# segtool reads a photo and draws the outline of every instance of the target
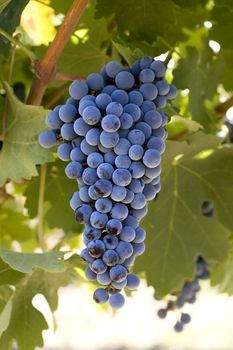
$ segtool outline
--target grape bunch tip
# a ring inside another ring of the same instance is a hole
[[[57,151],[58,156],[61,160],[69,162],[65,169],[66,176],[77,181],[78,189],[71,198],[70,205],[74,211],[76,220],[85,225],[83,240],[85,247],[81,253],[81,257],[88,265],[85,271],[86,278],[91,281],[97,281],[101,286],[95,290],[93,297],[96,302],[100,304],[108,302],[114,308],[121,308],[125,303],[125,298],[121,291],[125,288],[132,290],[136,289],[140,283],[139,277],[130,271],[136,257],[144,253],[146,232],[139,224],[141,219],[147,214],[147,202],[154,199],[160,190],[161,156],[165,149],[167,115],[160,109],[165,107],[168,100],[175,98],[177,94],[177,88],[165,80],[166,67],[164,63],[147,56],[134,62],[130,68],[126,68],[116,61],[109,62],[97,73],[90,74],[85,81],[76,80],[72,82],[69,88],[70,97],[64,105],[57,106],[46,116],[46,123],[49,129],[39,135],[39,144],[46,148],[50,148],[58,144]]]

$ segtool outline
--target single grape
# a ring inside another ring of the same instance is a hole
[[[99,274],[103,273],[107,271],[107,266],[103,260],[101,259],[95,259],[91,265],[91,270],[97,274]]]
[[[76,80],[72,82],[69,88],[69,90],[70,96],[74,99],[80,100],[82,97],[88,94],[88,87],[85,81]]]
[[[106,113],[109,114],[113,114],[119,117],[123,112],[123,108],[121,104],[118,102],[112,102],[108,104],[106,108]]]
[[[62,121],[68,123],[72,122],[76,119],[77,115],[77,110],[75,106],[71,104],[66,104],[62,106],[61,106],[59,110],[59,116]]]
[[[130,273],[129,275],[128,273],[127,279],[127,283],[126,287],[131,290],[134,290],[138,288],[140,284],[140,280],[138,276],[132,273]]]
[[[66,123],[64,124],[63,124],[60,130],[61,135],[64,140],[71,141],[71,140],[76,138],[77,136],[77,135],[74,130],[74,124],[72,123]]]
[[[65,171],[67,177],[71,179],[74,179],[80,177],[82,174],[83,168],[81,163],[79,162],[72,161],[66,166]]]
[[[70,153],[70,158],[72,161],[85,162],[87,157],[86,156],[81,150],[80,147],[76,147],[72,149]]]
[[[72,149],[72,145],[71,147],[70,143],[64,143],[60,145],[59,145],[57,149],[57,153],[59,158],[64,161],[69,161],[70,159],[70,153]]]
[[[111,164],[109,165],[114,165],[115,163],[116,154],[113,152],[109,152],[104,155],[104,160],[105,162]]]
[[[160,319],[165,319],[167,315],[167,309],[162,308],[158,310],[157,314]]]
[[[130,184],[132,178],[130,172],[126,169],[117,169],[113,172],[112,179],[114,183],[115,184],[121,186],[126,186]]]
[[[119,259],[119,256],[115,250],[109,249],[105,251],[102,258],[106,265],[109,266],[114,266],[118,263]]]
[[[83,139],[81,142],[80,147],[81,151],[86,155],[87,155],[87,156],[93,152],[97,151],[97,147],[89,145],[86,140],[87,139]]]
[[[119,293],[111,295],[109,299],[109,304],[110,302],[111,307],[115,308],[119,308],[123,307],[125,303],[125,299],[123,295]]]
[[[103,163],[103,157],[100,153],[96,152],[92,152],[94,153],[89,154],[87,158],[87,165],[92,168],[98,168],[99,165]]]
[[[105,246],[103,242],[100,240],[97,240],[89,242],[87,247],[90,255],[95,258],[98,258],[102,256],[105,250]]]
[[[88,266],[85,270],[85,274],[86,278],[90,281],[95,281],[97,276],[95,272],[93,272]]]
[[[151,83],[153,82],[155,78],[155,74],[153,70],[149,68],[146,68],[142,70],[139,75],[139,78],[142,83]]]
[[[140,227],[137,227],[135,230],[135,237],[133,241],[135,243],[140,243],[144,242],[144,241],[146,237],[146,233],[144,229]]]
[[[105,67],[106,72],[109,77],[114,78],[115,78],[118,73],[122,70],[122,66],[116,61],[112,61],[108,63],[107,63]]]
[[[92,128],[88,130],[85,135],[86,141],[89,145],[94,146],[98,146],[100,142],[100,138],[101,130],[100,130],[97,128]]]
[[[114,151],[116,155],[127,155],[130,147],[131,145],[131,144],[127,139],[121,138],[120,138],[118,142],[114,148]],[[114,162],[115,164],[115,160],[114,158]]]
[[[133,254],[136,256],[142,255],[143,254],[145,250],[145,246],[144,242],[140,243],[134,243],[132,244],[133,248]]]
[[[80,136],[85,136],[90,129],[90,127],[83,119],[83,118],[79,117],[81,118],[76,119],[76,121],[74,123],[73,127],[76,134]]]
[[[88,222],[93,211],[90,205],[86,204],[83,204],[75,210],[75,217],[78,222],[83,223],[88,223]]]
[[[108,180],[111,179],[113,171],[114,171],[114,167],[110,164],[108,163],[103,163],[99,165],[97,169],[97,174],[99,178],[108,179]]]
[[[109,234],[116,235],[120,234],[120,233],[122,229],[122,224],[119,220],[115,219],[111,219],[107,222],[106,227],[106,229]]]
[[[111,282],[110,275],[109,277],[109,273],[107,270],[106,272],[102,274],[98,274],[97,277],[98,284],[99,282],[101,285],[105,285],[106,286],[110,284]]]
[[[163,78],[166,72],[166,67],[164,63],[164,62],[157,60],[151,63],[150,67],[155,73],[156,78]]]
[[[82,175],[82,179],[85,184],[91,186],[89,185],[94,185],[98,180],[97,173],[96,169],[92,168],[87,168],[83,171]]]
[[[63,123],[61,119],[60,118],[58,113],[54,111],[52,111],[48,113],[46,117],[46,124],[49,128],[54,130],[59,129],[60,129]]]
[[[98,212],[103,213],[109,213],[111,211],[112,207],[112,201],[110,199],[106,198],[99,198],[95,203],[95,207]]]
[[[106,249],[111,250],[116,248],[118,244],[118,238],[115,236],[111,234],[106,234],[108,235],[104,236],[103,241],[105,245]]]
[[[132,178],[137,179],[142,178],[142,177],[145,173],[145,168],[144,164],[140,161],[133,161],[130,166],[129,170],[132,176]]]
[[[132,227],[128,226],[124,226],[120,234],[120,238],[121,240],[126,242],[130,242],[134,240],[136,235],[135,231]]]
[[[140,130],[136,129],[134,129],[130,131],[128,135],[128,139],[131,143],[132,144],[143,145],[145,141],[145,137],[144,133]]]
[[[123,106],[127,104],[129,100],[128,94],[123,90],[119,89],[116,90],[115,89],[111,95],[112,101],[117,102],[118,102]]]
[[[127,276],[127,269],[123,266],[119,264],[117,264],[111,268],[109,273],[110,275],[111,280],[117,282],[122,282]]]
[[[88,263],[92,263],[94,260],[94,258],[89,254],[91,253],[89,253],[87,248],[85,248],[81,251],[80,256],[81,258]]]
[[[151,83],[145,83],[141,85],[140,89],[139,89],[142,94],[144,98],[152,101],[157,97],[158,91],[156,85],[155,85]]]
[[[45,148],[49,148],[53,147],[56,143],[57,142],[56,135],[53,130],[48,130],[50,131],[45,131],[40,134],[38,140],[40,145]]]
[[[94,185],[94,188],[97,194],[101,197],[107,197],[111,194],[112,188],[112,183],[108,180],[104,179],[100,179],[96,181]]]
[[[131,103],[126,105],[125,105],[123,110],[125,114],[126,113],[127,113],[131,115],[134,121],[135,122],[139,120],[141,116],[141,111],[138,105]]]
[[[132,127],[132,126],[134,122],[133,118],[129,113],[125,113],[124,111],[120,117],[120,125],[121,129],[126,130],[127,130]]]
[[[85,186],[84,184],[84,186],[80,188],[79,193],[80,198],[82,201],[87,203],[91,201],[91,199],[88,193],[89,186]]]
[[[94,211],[90,216],[90,222],[93,227],[100,229],[104,228],[106,224],[108,221],[108,215],[104,213],[101,213],[97,211]]]
[[[96,289],[93,295],[93,298],[95,302],[99,304],[103,304],[107,302],[109,298],[109,296],[106,290],[102,288],[97,288],[99,289]]]
[[[101,236],[101,230],[94,228],[91,226],[87,225],[85,228],[84,233],[85,237],[90,241],[92,240],[96,240],[100,238]]]
[[[125,71],[121,71],[123,72],[120,72],[116,75],[115,80],[117,87],[121,89],[128,90],[132,88],[135,82],[134,75],[129,72]]]
[[[151,63],[153,62],[153,58],[150,56],[146,56],[141,59],[140,60],[140,67],[142,70],[146,68],[150,67]]]
[[[103,146],[109,149],[110,148],[112,148],[116,146],[119,140],[119,134],[116,132],[111,132],[111,133],[104,131],[102,131],[100,137],[100,141]]]
[[[98,95],[97,94],[96,100],[96,104],[100,109],[105,110],[108,104],[110,104],[112,102],[112,98],[106,93],[102,93]]]
[[[104,86],[104,80],[102,76],[100,74],[96,73],[92,73],[87,76],[86,82],[89,88],[89,89],[97,91],[101,90]]]
[[[164,96],[162,95],[167,95],[170,89],[170,87],[168,83],[163,79],[159,80],[156,84],[156,86],[158,90],[158,94]]]
[[[135,126],[136,129],[140,130],[144,133],[146,140],[149,139],[152,133],[152,129],[151,126],[144,122],[138,122]]]
[[[166,96],[167,99],[174,99],[177,95],[178,91],[176,87],[172,84],[170,84],[169,89],[169,91]]]
[[[115,162],[116,167],[119,168],[128,169],[130,167],[131,163],[131,159],[126,155],[120,155],[116,157]]]
[[[101,115],[100,111],[97,107],[91,106],[85,108],[82,114],[83,120],[89,125],[93,125],[97,124],[100,120],[101,119]]]
[[[135,194],[134,198],[130,205],[133,209],[142,209],[146,204],[146,198],[143,193],[138,193],[136,194]]]
[[[157,111],[153,110],[149,110],[151,111],[146,112],[143,119],[152,129],[156,129],[160,127],[162,124],[162,119],[161,114]]]
[[[134,91],[130,91],[128,95],[129,97],[129,103],[131,104],[135,104],[139,106],[141,106],[143,104],[144,98],[143,100],[143,96],[139,91],[135,90],[132,90]]]
[[[116,202],[120,202],[124,200],[127,194],[127,190],[126,188],[121,186],[113,185],[111,195],[111,199],[115,201]]]
[[[150,168],[154,168],[160,164],[161,158],[160,154],[157,150],[153,149],[149,149],[148,151],[147,149],[143,157],[143,161],[144,165]]]
[[[128,216],[128,208],[125,204],[119,203],[115,203],[112,208],[111,213],[110,213],[112,218],[115,219],[122,221]]]
[[[101,125],[104,131],[109,132],[114,132],[118,130],[120,128],[121,124],[119,117],[113,114],[108,114],[102,119],[101,124]]]

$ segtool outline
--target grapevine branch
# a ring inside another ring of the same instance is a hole
[[[35,68],[37,72],[38,76],[34,77],[28,99],[28,104],[40,105],[43,96],[45,91],[48,84],[54,77],[56,75],[55,70],[56,65],[61,54],[65,46],[76,26],[80,17],[88,3],[88,0],[74,0],[62,24],[53,41],[40,61],[36,64]]]
[[[34,105],[40,105],[42,101],[43,96],[48,85],[50,81],[56,78],[56,73],[55,68],[61,54],[65,46],[76,26],[82,14],[88,3],[88,0],[74,0],[74,1],[66,15],[62,24],[55,37],[53,41],[40,61],[36,62],[35,67],[36,75],[33,79],[27,103]],[[40,246],[43,252],[45,249],[45,245],[43,233],[44,199],[45,187],[45,183],[47,167],[46,165],[42,165],[40,171],[40,183],[38,203],[38,239]]]

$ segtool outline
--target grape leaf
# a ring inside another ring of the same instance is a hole
[[[0,0],[0,14],[4,9],[11,1],[12,0]]]
[[[59,252],[33,253],[21,253],[7,250],[3,249],[0,249],[0,256],[2,260],[6,263],[13,269],[20,272],[25,273],[31,273],[34,268],[38,267],[47,271],[52,272],[61,272],[65,270],[65,265],[63,259],[65,253]]]
[[[149,213],[142,223],[148,233],[146,253],[135,262],[137,271],[145,271],[149,283],[153,285],[159,296],[164,296],[173,290],[178,289],[182,286],[185,280],[194,278],[195,269],[195,259],[200,254],[208,261],[213,262],[221,261],[226,258],[228,249],[228,236],[233,226],[233,218],[232,214],[233,206],[232,198],[233,192],[233,147],[217,148],[219,139],[213,136],[209,136],[199,133],[191,137],[188,143],[184,142],[168,141],[167,148],[163,161],[162,184],[162,190],[158,198],[149,205]],[[213,219],[204,217],[201,212],[202,203],[207,200],[214,204],[214,211],[215,215]]]
[[[26,105],[19,101],[13,93],[10,87],[6,84],[4,84],[8,99],[7,127],[2,149],[0,152],[0,163],[5,165],[0,168],[0,186],[2,186],[8,178],[9,179],[18,182],[23,179],[28,179],[39,174],[35,165],[53,161],[53,157],[51,152],[42,148],[37,141],[38,134],[45,129],[44,119],[47,112],[42,107],[36,106]]]
[[[202,24],[206,17],[206,9],[202,7],[200,2],[192,2],[192,6],[183,6],[183,4],[177,1],[175,3],[171,0],[167,0],[162,2],[158,0],[143,0],[135,2],[134,0],[126,1],[122,0],[110,2],[106,0],[97,0],[96,5],[96,18],[106,17],[107,18],[114,17],[117,25],[118,34],[125,40],[125,46],[130,46],[132,50],[139,48],[146,54],[151,53],[152,48],[148,44],[153,46],[157,43],[156,53],[160,55],[162,51],[166,51],[173,48],[178,42],[187,38],[182,28],[195,28],[197,24]],[[133,15],[129,16],[130,11],[133,11]]]
[[[210,32],[210,39],[214,40],[220,43],[221,47],[225,49],[233,49],[233,20],[232,22],[233,16],[233,8],[221,7],[214,7],[212,11],[212,14],[211,21],[213,21],[213,26]]]
[[[6,330],[9,324],[13,305],[12,300],[13,294],[14,292],[11,286],[4,285],[6,286],[0,286],[0,338],[2,334],[5,330]]]
[[[217,264],[216,265],[213,269],[211,273],[211,285],[215,286],[217,285],[220,292],[224,293],[228,293],[229,295],[233,295],[233,242],[231,239],[230,249],[230,253],[226,260]]]
[[[51,163],[48,167],[45,188],[45,203],[48,203],[48,209],[45,214],[44,218],[47,222],[50,228],[62,228],[66,233],[71,231],[79,233],[82,230],[83,226],[77,223],[74,217],[73,210],[70,208],[69,201],[73,193],[78,190],[77,183],[76,181],[68,179],[65,174],[64,169],[66,165],[64,162],[57,160],[56,163]],[[39,190],[39,178],[34,178],[30,183],[25,193],[26,199],[26,206],[28,209],[30,217],[35,217],[37,214],[37,204],[35,201],[35,196],[38,196]]]
[[[44,295],[52,311],[53,311],[57,308],[58,298],[57,292],[59,287],[65,286],[70,283],[74,273],[72,264],[67,264],[67,267],[65,271],[60,273],[52,273],[40,269],[36,269],[30,274],[25,275],[21,274],[22,278],[15,285],[15,292],[12,298],[12,308],[10,321],[7,329],[3,333],[0,340],[0,349],[8,349],[12,343],[13,339],[18,344],[19,349],[28,350],[34,350],[36,346],[43,346],[42,331],[48,328],[47,322],[41,312],[36,309],[32,304],[32,300],[36,294],[40,293]],[[15,271],[11,270],[9,266],[5,264],[9,268],[8,275]],[[14,284],[12,280],[9,284]],[[0,261],[0,267],[1,265],[1,259]],[[76,258],[75,261],[77,263]]]
[[[98,20],[94,19],[94,6],[89,5],[82,16],[75,33],[80,39],[76,38],[77,43],[75,43],[75,38],[69,41],[64,50],[58,63],[58,70],[70,74],[86,76],[92,72],[98,72],[107,59],[107,48],[110,43],[110,35],[108,34],[107,21],[103,19]]]
[[[189,95],[189,109],[192,115],[193,119],[200,123],[207,129],[212,130],[216,125],[210,112],[205,108],[204,103],[206,99],[212,99],[213,96],[222,77],[224,62],[215,56],[208,47],[206,43],[203,43],[203,47],[201,51],[196,50],[195,48],[187,48],[188,53],[187,57],[180,59],[179,64],[174,71],[174,83],[178,88],[183,89],[187,88],[190,90]]]
[[[19,24],[22,11],[29,1],[30,0],[11,0],[3,10],[0,14],[0,27],[9,33],[12,34],[16,28]],[[3,55],[7,55],[10,46],[9,42],[4,39],[0,36],[0,51]]]
[[[25,241],[35,236],[35,230],[29,227],[28,216],[26,216],[22,213],[15,210],[7,203],[3,203],[5,204],[1,207],[0,218],[0,237],[1,247],[8,247],[8,241],[16,240],[20,242]]]

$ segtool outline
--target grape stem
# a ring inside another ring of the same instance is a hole
[[[57,33],[53,41],[40,61],[35,62],[34,66],[36,74],[33,79],[27,102],[29,104],[36,105],[40,105],[46,89],[50,81],[53,80],[56,75],[55,68],[64,48],[76,26],[82,14],[88,3],[88,0],[74,0],[64,19],[64,20]],[[38,204],[38,240],[42,251],[45,251],[45,244],[43,230],[44,204],[45,183],[47,168],[46,163],[40,167],[40,182]]]
[[[62,24],[55,37],[53,41],[40,61],[36,65],[36,71],[38,76],[34,77],[27,102],[30,104],[39,105],[41,104],[42,98],[49,82],[54,79],[56,75],[55,70],[56,65],[61,54],[66,44],[74,30],[82,14],[88,3],[88,0],[74,0],[74,1],[66,15]]]

